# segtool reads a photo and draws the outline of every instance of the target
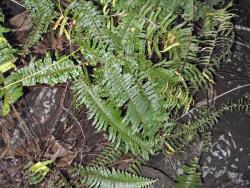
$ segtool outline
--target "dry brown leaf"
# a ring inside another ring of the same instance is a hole
[[[16,29],[12,29],[15,31],[27,31],[31,29],[32,27],[32,22],[30,14],[27,12],[29,11],[25,11],[21,13],[9,19],[11,20],[9,20],[10,24]]]
[[[0,158],[13,158],[14,156],[14,152],[11,147],[11,138],[10,134],[8,130],[5,126],[2,127],[2,131],[1,135],[3,140],[5,144],[4,148],[1,148],[0,150],[0,154],[1,152]]]
[[[59,141],[57,141],[53,135],[50,137],[50,141],[51,145],[47,148],[46,154],[45,152],[45,157],[49,157],[51,159],[56,161],[56,163],[55,163],[57,167],[63,167],[71,165],[71,164],[75,158],[77,154],[69,150],[60,144]]]

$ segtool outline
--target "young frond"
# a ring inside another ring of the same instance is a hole
[[[24,168],[25,170],[25,174],[27,178],[30,185],[33,185],[41,183],[45,178],[45,176],[49,173],[50,169],[49,170],[48,165],[54,162],[53,160],[48,160],[46,161],[38,162],[34,164],[31,162],[27,164]]]
[[[137,176],[123,171],[117,170],[114,169],[110,170],[106,168],[98,166],[92,167],[88,167],[76,166],[72,171],[74,177],[80,176],[80,183],[83,185],[87,185],[91,187],[92,188],[109,188],[113,187],[114,188],[144,188],[149,186],[155,182],[155,180],[151,180],[146,178]]]

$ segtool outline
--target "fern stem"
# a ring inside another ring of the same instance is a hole
[[[200,107],[201,107],[208,104],[209,103],[218,99],[237,90],[242,89],[246,87],[249,87],[250,86],[250,82],[249,84],[241,85],[243,86],[238,86],[234,88],[219,95],[211,99],[205,101],[198,104],[196,104],[198,105],[187,112],[185,113],[179,118],[176,120],[178,121],[191,113],[192,113]]]
[[[15,0],[12,0],[10,1],[26,9],[26,7],[20,3]]]

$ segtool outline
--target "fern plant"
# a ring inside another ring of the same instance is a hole
[[[49,32],[48,28],[54,17],[58,17],[54,25],[54,30],[59,30],[59,35],[63,35],[76,50],[65,56],[51,53],[40,59],[33,57],[28,65],[11,72],[1,83],[0,94],[3,104],[4,116],[10,111],[10,106],[22,96],[22,88],[39,84],[53,85],[70,81],[74,95],[74,102],[77,107],[87,107],[89,116],[98,131],[105,131],[108,135],[108,141],[112,143],[113,151],[109,148],[98,158],[87,167],[77,166],[73,169],[72,175],[77,182],[93,187],[145,187],[155,182],[134,175],[138,170],[137,165],[146,161],[153,155],[165,148],[168,154],[184,151],[186,146],[196,138],[210,130],[224,111],[237,108],[242,109],[249,109],[249,101],[241,101],[224,106],[220,109],[212,109],[201,111],[197,116],[186,124],[182,124],[177,121],[178,117],[189,110],[193,102],[193,97],[197,90],[205,88],[214,83],[213,76],[221,61],[228,55],[233,39],[233,33],[231,19],[235,15],[230,12],[231,3],[218,10],[213,7],[221,1],[211,1],[207,4],[197,0],[189,0],[184,2],[180,0],[137,0],[133,1],[111,0],[90,1],[84,0],[73,0],[61,5],[59,1],[56,5],[50,0],[32,1],[25,0],[24,4],[31,13],[33,23],[33,27],[29,37],[23,47],[24,54],[28,54],[31,47],[39,41],[44,33]],[[120,157],[124,153],[129,153],[134,160],[127,172],[106,168],[109,162]],[[5,44],[12,54],[14,53],[9,45]],[[200,24],[199,29],[195,24],[198,20]],[[12,59],[7,61],[12,62],[15,56],[11,55]],[[201,9],[206,11],[200,13]],[[10,70],[3,67],[5,71]]]

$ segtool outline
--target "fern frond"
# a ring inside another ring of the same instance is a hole
[[[186,81],[188,84],[191,90],[192,90],[196,91],[198,87],[199,88],[205,88],[209,86],[209,82],[213,83],[214,82],[210,79],[213,79],[212,77],[210,78],[208,75],[207,77],[202,74],[202,73],[196,66],[191,64],[187,64],[184,69],[183,72],[183,76]],[[210,76],[209,72],[208,73]]]
[[[139,156],[134,156],[133,160],[128,169],[127,172],[134,174],[140,175],[141,174],[140,170],[140,166],[144,165],[144,163],[145,165],[147,161]]]
[[[195,157],[191,164],[187,165],[183,165],[182,168],[184,172],[184,174],[180,176],[178,176],[176,180],[177,182],[176,188],[195,188],[201,184],[201,172],[197,171],[200,169],[199,162],[199,158],[197,157]]]
[[[81,68],[73,63],[70,59],[63,57],[60,58],[64,60],[62,61],[59,60],[56,62],[52,60],[52,58],[48,55],[42,60],[35,61],[33,60],[31,61],[28,66],[21,68],[16,72],[22,76],[22,78],[28,77],[22,81],[23,86],[32,86],[36,84],[45,84],[54,85],[60,83],[65,83],[66,81],[70,79],[71,80],[79,76],[81,72]],[[28,76],[33,75],[35,76],[30,77]]]
[[[78,41],[93,39],[102,43],[108,46],[109,50],[113,50],[114,49],[114,45],[111,39],[110,31],[108,31],[107,26],[107,21],[104,15],[98,10],[98,6],[94,5],[94,3],[90,1],[82,0],[73,0],[67,7],[64,12],[64,16],[72,15],[72,19],[73,19],[75,23],[72,29],[72,32],[73,40]]]
[[[198,114],[193,120],[188,122],[188,124],[180,125],[177,126],[176,130],[172,130],[174,131],[168,136],[166,138],[168,144],[166,146],[166,153],[170,154],[179,151],[183,150],[184,148],[196,138],[201,137],[205,134],[210,131],[212,127],[216,124],[221,116],[224,112],[229,111],[235,110],[244,111],[248,114],[249,114],[250,104],[250,100],[248,99],[242,98],[235,102],[230,102],[227,104],[218,107],[214,109],[201,109]]]
[[[109,187],[118,188],[142,188],[147,187],[155,182],[155,180],[150,180],[146,178],[137,176],[129,173],[114,169],[110,170],[103,167],[88,167],[76,166],[73,170],[73,177],[81,176],[80,182],[84,185],[87,185],[94,188],[111,188]]]
[[[11,79],[10,77],[4,78],[3,74],[13,68],[17,68],[16,67],[14,63],[15,61],[15,57],[14,55],[16,51],[8,42],[4,36],[4,33],[8,32],[9,30],[5,28],[0,25],[0,55],[1,53],[0,60],[0,84],[2,87],[2,83],[5,86],[9,84],[10,83],[15,82],[19,77],[16,73],[12,73]],[[11,87],[9,87],[3,90],[0,90],[0,98],[4,100],[3,101],[1,112],[2,115],[6,115],[9,113],[10,109],[10,105],[17,101],[22,95],[22,87],[20,84],[16,84]],[[4,20],[4,14],[3,16],[1,9],[0,12],[0,24],[2,24]]]
[[[14,64],[15,60],[14,52],[15,54],[16,50],[11,47],[11,46],[7,41],[3,35],[3,33],[7,31],[7,30],[3,29],[5,28],[0,27],[0,55],[1,53],[0,60],[0,74],[4,73],[13,68],[16,68]]]
[[[148,80],[154,84],[155,91],[159,97],[157,97],[158,99],[158,103],[160,103],[167,112],[171,112],[173,109],[177,107],[179,109],[183,107],[185,108],[185,112],[189,108],[191,101],[189,91],[184,79],[180,74],[176,72],[174,68],[170,67],[165,67],[166,62],[162,62],[162,64],[157,65],[157,64],[145,70],[142,74],[144,75],[143,77],[148,79]],[[171,62],[169,66],[173,65],[172,64]],[[161,102],[163,98],[164,102]]]
[[[207,67],[211,66],[215,66],[218,67],[220,63],[220,62],[228,52],[230,49],[233,41],[233,37],[232,33],[233,27],[232,23],[230,20],[235,16],[234,14],[227,11],[227,7],[223,9],[222,9],[210,14],[207,19],[206,22],[207,23],[204,27],[204,31],[203,35],[200,40],[201,43],[204,47],[200,50],[201,52],[199,62]]]
[[[14,61],[15,63],[15,58],[14,54],[16,51],[9,43],[4,36],[5,33],[9,31],[8,29],[1,26],[3,24],[4,20],[4,16],[1,9],[0,10],[0,55],[1,53],[0,60],[0,75],[1,73],[0,79],[0,84],[1,84],[3,80],[2,81],[3,77],[2,73],[4,73],[13,68],[15,68]]]
[[[98,156],[95,160],[91,162],[90,166],[103,166],[103,167],[107,166],[116,160],[119,159],[124,151],[124,148],[121,146],[118,148],[117,149],[115,143],[112,143],[104,149]]]
[[[23,53],[27,53],[28,49],[32,47],[34,45],[38,43],[44,33],[47,32],[48,27],[54,15],[53,12],[54,8],[54,4],[52,1],[48,0],[24,0],[24,5],[30,12],[32,19],[32,23],[33,25],[32,30],[29,34],[29,36],[26,40],[25,44],[23,46]]]
[[[98,131],[99,130],[108,130],[109,134],[109,141],[113,142],[116,141],[118,147],[122,141],[124,142],[126,151],[130,150],[133,154],[142,153],[143,158],[148,158],[149,153],[152,153],[151,148],[152,150],[152,144],[148,141],[144,140],[138,135],[133,133],[133,132],[123,120],[120,112],[117,108],[112,101],[107,102],[107,101],[102,100],[98,93],[98,89],[96,86],[87,84],[83,79],[74,83],[73,89],[75,93],[75,98],[79,105],[85,105],[89,110],[89,118],[94,118],[94,123]]]
[[[20,75],[16,73],[12,73],[10,76],[4,79],[4,86],[0,88],[0,98],[3,98],[3,102],[2,111],[1,113],[4,115],[7,115],[10,111],[10,105],[15,103],[23,94],[22,89],[23,88],[20,82],[15,84],[12,84],[13,83],[21,79]],[[3,89],[1,88],[6,87]],[[11,84],[11,86],[7,86],[10,85]]]
[[[241,111],[239,112],[245,111],[245,112],[248,116],[250,112],[250,100],[244,97],[239,99],[238,100],[237,102],[233,102],[231,101],[224,105],[223,106],[221,109],[222,112],[229,111]]]
[[[122,68],[117,64],[115,64],[110,66],[106,66],[105,77],[106,82],[105,86],[109,91],[110,96],[113,97],[117,105],[121,108],[127,102],[127,115],[125,118],[131,122],[132,126],[132,130],[135,132],[139,132],[142,128],[147,129],[151,125],[155,118],[151,108],[147,100],[140,92],[138,85],[136,85],[135,80],[131,74],[127,73],[122,74]]]

